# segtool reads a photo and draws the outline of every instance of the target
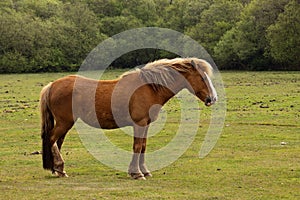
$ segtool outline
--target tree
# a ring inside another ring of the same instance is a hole
[[[38,9],[44,1],[38,2],[28,0],[15,3],[16,8],[11,9],[7,8],[0,13],[0,72],[26,72],[49,71],[76,70],[81,63],[90,51],[100,43],[106,36],[100,33],[100,25],[95,14],[88,9],[86,5],[79,3],[72,4],[67,3],[55,10],[55,12],[44,12]],[[25,7],[31,9],[26,10]]]
[[[213,52],[215,62],[216,62],[219,67],[225,69],[241,69],[245,67],[241,61],[241,60],[235,52],[236,47],[235,46],[236,42],[236,38],[237,32],[236,28],[232,28],[232,29],[228,31],[221,37],[219,41],[214,48],[214,54]]]
[[[284,12],[280,14],[275,24],[270,26],[267,31],[267,38],[270,44],[270,54],[275,60],[283,65],[287,65],[292,67],[293,69],[300,68],[300,59],[299,55],[300,49],[300,8],[298,0],[292,0],[284,7]]]
[[[175,0],[177,1],[172,1],[172,3],[167,6],[164,12],[163,18],[164,20],[164,24],[162,24],[162,26],[176,30],[183,33],[187,31],[190,28],[194,26],[199,22],[202,12],[209,8],[209,7],[213,2],[213,0],[201,0],[203,1],[195,0]]]
[[[120,1],[116,0],[86,0],[86,4],[87,4],[89,9],[95,13],[99,19],[101,19],[105,17],[110,17],[119,16],[121,15],[122,7]]]
[[[68,71],[77,69],[92,49],[109,36],[134,28],[149,26],[155,26],[172,29],[187,34],[204,46],[212,56],[219,66],[225,69],[251,69],[256,70],[277,69],[281,67],[299,69],[299,53],[300,49],[299,32],[299,0],[166,0],[129,0],[123,1],[109,0],[3,0],[0,3],[0,73],[11,72]],[[113,63],[116,67],[129,67],[141,64],[156,59],[177,56],[166,51],[154,49],[144,49],[142,50],[134,51],[122,56]],[[147,39],[152,40],[150,34]],[[170,39],[168,42],[173,43]]]
[[[185,24],[185,28],[184,31],[186,31],[190,28],[193,27],[198,24],[201,19],[202,13],[206,10],[213,4],[213,0],[200,0],[202,1],[196,0],[187,0],[189,1],[185,1],[186,7],[186,9],[183,15],[183,20]]]
[[[38,17],[44,19],[50,18],[56,15],[58,11],[61,7],[62,5],[61,1],[57,0],[38,0],[40,1],[32,0],[23,0],[21,1],[17,1],[13,4],[17,11],[20,12],[29,13],[36,17]]]
[[[33,34],[32,34],[35,30],[31,25],[34,20],[31,16],[25,13],[21,13],[17,12],[13,9],[6,9],[6,11],[0,13],[0,19],[0,65],[1,67],[0,72],[16,72],[19,67],[19,72],[26,71],[26,67],[28,63],[30,57],[34,48],[33,38]]]
[[[144,26],[153,26],[153,22],[157,20],[156,9],[156,7],[153,1],[145,0],[132,0],[128,1],[122,1],[121,5],[122,9],[121,15],[126,17],[133,16],[137,19],[138,19],[142,22]]]
[[[112,36],[121,32],[125,31],[129,29],[143,27],[143,23],[140,20],[133,16],[130,15],[126,17],[124,16],[106,17],[105,17],[101,19],[101,32],[109,36]]]
[[[2,12],[8,9],[13,9],[13,2],[10,0],[2,0],[0,3],[0,12]]]
[[[162,19],[160,22],[159,26],[162,27],[169,28],[180,32],[184,32],[186,27],[186,21],[184,21],[184,18],[188,4],[183,0],[176,0],[178,1],[174,1],[165,7],[165,8],[162,12]]]
[[[219,56],[221,52],[225,53],[221,57],[225,58],[229,51],[231,51],[231,57],[237,58],[239,59],[234,61],[240,63],[240,67],[242,67],[245,69],[254,69],[261,70],[268,69],[273,65],[272,58],[266,53],[266,49],[268,46],[268,42],[266,39],[266,34],[267,28],[275,22],[279,14],[284,11],[284,7],[288,2],[290,0],[252,0],[245,8],[241,14],[241,18],[234,28],[234,30],[231,30],[227,35],[226,33],[217,44],[214,50],[216,51]],[[227,63],[225,67],[230,67],[229,65],[233,63]],[[230,45],[226,43],[233,43]],[[231,60],[229,57],[227,60]]]
[[[107,37],[99,31],[101,27],[96,15],[88,8],[86,4],[84,4],[77,2],[73,4],[66,3],[63,8],[61,15],[54,19],[53,23],[58,25],[54,29],[55,31],[53,41],[55,45],[53,47],[57,48],[61,50],[63,54],[68,66],[73,66],[72,70],[76,69],[81,63],[91,50],[97,46],[100,42]]]
[[[224,33],[232,28],[235,24],[239,18],[240,13],[242,10],[242,4],[235,0],[228,1],[226,0],[215,0],[213,4],[206,10],[201,13],[201,17],[200,21],[196,26],[192,26],[186,33],[199,42],[209,53],[213,53],[213,49]]]

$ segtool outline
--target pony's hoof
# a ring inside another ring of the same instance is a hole
[[[147,179],[143,176],[135,178],[135,180],[145,180]]]
[[[149,172],[145,173],[144,172],[144,177],[152,177],[152,174]]]
[[[59,177],[63,177],[68,178],[69,177],[65,172],[61,174],[59,172]]]
[[[65,171],[61,171],[55,170],[51,173],[58,177],[67,177],[65,178],[69,177],[66,173]]]
[[[142,173],[130,173],[131,178],[135,180],[146,180],[146,179]]]

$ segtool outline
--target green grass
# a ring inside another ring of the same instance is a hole
[[[187,151],[176,161],[167,167],[153,172],[153,178],[143,181],[135,181],[130,179],[125,172],[116,171],[102,164],[91,156],[82,144],[75,129],[71,130],[67,137],[62,150],[62,154],[66,162],[65,167],[70,178],[54,178],[50,172],[42,170],[41,155],[32,155],[30,153],[41,149],[41,143],[39,125],[40,121],[38,107],[39,93],[43,85],[67,74],[65,73],[0,75],[0,133],[1,139],[0,154],[1,158],[0,191],[1,199],[130,199],[277,199],[300,199],[300,72],[222,72],[227,97],[227,113],[225,125],[221,136],[213,151],[202,160],[197,157],[209,123],[209,108],[204,108],[201,103],[201,126],[194,141]],[[162,131],[149,139],[149,152],[160,148],[169,142],[178,126],[178,103],[174,100],[166,105],[165,109],[168,113],[168,122]],[[131,149],[132,138],[118,130],[106,132],[110,139],[118,146],[127,150]],[[105,74],[105,78],[114,78],[123,72],[115,70]],[[280,143],[286,141],[286,146]]]

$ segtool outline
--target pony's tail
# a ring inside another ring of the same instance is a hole
[[[51,86],[52,83],[50,83],[42,89],[40,97],[40,101],[41,121],[41,128],[42,148],[42,154],[43,168],[46,169],[52,170],[54,165],[53,162],[53,156],[51,151],[51,147],[50,138],[51,131],[54,127],[54,119],[51,111],[49,107],[49,97]]]

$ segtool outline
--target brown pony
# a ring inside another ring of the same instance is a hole
[[[175,59],[164,59],[149,63],[143,68],[123,74],[120,78],[113,80],[95,80],[73,75],[64,77],[53,82],[44,87],[41,92],[40,103],[42,122],[41,132],[43,151],[42,155],[44,169],[48,169],[62,177],[67,177],[64,167],[64,162],[60,152],[65,136],[77,120],[79,118],[89,125],[95,127],[106,129],[113,129],[126,126],[133,126],[134,132],[133,155],[128,172],[133,179],[144,179],[151,174],[144,162],[144,155],[146,148],[147,132],[149,124],[156,119],[161,107],[171,98],[182,89],[186,88],[204,102],[207,107],[215,103],[217,99],[217,95],[210,78],[212,74],[212,68],[210,64],[203,60],[195,58],[177,58]]]

